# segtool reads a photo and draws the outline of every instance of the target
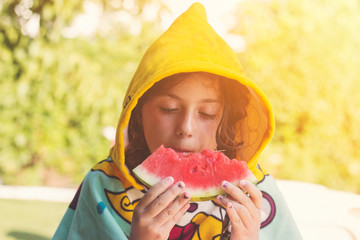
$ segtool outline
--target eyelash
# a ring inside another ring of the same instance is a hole
[[[199,113],[206,119],[209,120],[215,120],[216,119],[216,115],[207,114],[202,112]]]
[[[175,108],[165,108],[161,107],[160,110],[165,113],[172,113],[176,111],[177,110],[179,109]]]
[[[199,112],[202,117],[208,120],[214,120],[216,119],[216,115],[208,114],[203,112]],[[163,113],[170,114],[171,114],[178,110],[177,108],[165,108],[161,107],[160,109]]]

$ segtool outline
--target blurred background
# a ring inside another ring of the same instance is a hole
[[[88,170],[99,161],[107,157],[111,145],[102,131],[108,127],[116,127],[122,106],[122,100],[128,84],[142,56],[151,43],[167,28],[176,17],[190,6],[193,1],[186,0],[0,0],[0,181],[2,185],[77,187]],[[233,48],[239,56],[247,76],[258,84],[265,92],[274,108],[276,123],[275,136],[263,154],[259,163],[277,178],[317,184],[354,194],[360,194],[360,2],[356,0],[304,0],[300,1],[280,0],[229,0],[221,1],[202,1],[206,8],[210,24]],[[42,235],[32,236],[14,231],[8,234],[9,239],[48,239]],[[62,217],[64,208],[57,216]]]

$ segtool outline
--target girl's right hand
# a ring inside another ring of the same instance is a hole
[[[154,239],[159,240],[168,238],[171,230],[181,217],[183,216],[190,206],[189,199],[190,201],[190,195],[184,191],[186,185],[180,181],[173,185],[174,179],[171,177],[167,177],[149,189],[149,190],[143,197],[135,208],[132,219],[130,235],[130,240],[141,240],[145,239],[149,240]]]

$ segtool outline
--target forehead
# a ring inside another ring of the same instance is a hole
[[[173,75],[166,78],[162,80],[158,83],[158,90],[159,94],[168,92],[172,90],[176,90],[184,88],[189,90],[195,88],[198,90],[203,90],[205,89],[212,92],[212,94],[220,94],[220,81],[221,77],[216,75],[204,72],[192,72],[190,73],[182,73]]]
[[[170,78],[169,77],[169,81],[173,81],[174,85],[162,94],[167,94],[172,93],[177,94],[181,96],[185,96],[190,97],[194,99],[198,97],[201,98],[205,97],[212,98],[216,99],[221,98],[221,93],[219,85],[219,79],[214,75],[201,72],[197,72],[195,73],[188,73],[175,75]]]

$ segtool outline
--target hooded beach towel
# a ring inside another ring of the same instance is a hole
[[[239,134],[235,136],[242,139],[243,145],[240,151],[236,153],[236,158],[246,161],[249,168],[259,180],[258,187],[262,192],[263,196],[262,209],[262,220],[259,239],[287,239],[296,240],[301,238],[295,223],[283,198],[273,178],[260,168],[258,161],[259,155],[273,136],[274,128],[274,119],[271,107],[263,92],[251,81],[245,77],[239,60],[234,52],[228,45],[213,29],[207,21],[204,7],[199,3],[195,3],[179,17],[174,22],[148,49],[142,59],[131,81],[123,102],[123,109],[118,123],[115,143],[110,152],[108,158],[96,164],[86,176],[79,188],[77,193],[66,212],[55,234],[52,239],[128,239],[130,231],[133,211],[146,189],[131,175],[126,163],[125,154],[125,149],[127,142],[127,128],[131,114],[141,96],[157,82],[167,77],[178,73],[191,72],[206,72],[222,76],[241,83],[245,87],[249,102],[246,107],[246,117],[235,124]],[[225,222],[226,210],[214,200],[191,202],[191,206],[170,233],[169,239],[220,239],[224,236],[224,230],[230,231]]]

